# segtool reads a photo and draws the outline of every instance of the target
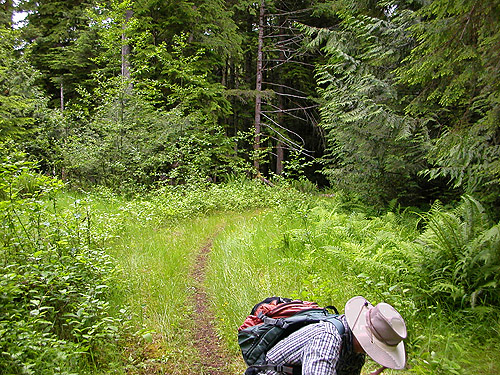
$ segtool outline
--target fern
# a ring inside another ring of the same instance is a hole
[[[422,255],[425,262],[421,267],[422,274],[428,277],[427,291],[430,297],[439,299],[453,306],[467,307],[465,306],[493,305],[498,306],[500,302],[499,288],[500,284],[500,227],[489,219],[482,204],[471,196],[464,196],[460,205],[452,211],[445,211],[440,204],[436,204],[429,213],[423,216],[426,221],[426,229],[417,241],[425,245]]]

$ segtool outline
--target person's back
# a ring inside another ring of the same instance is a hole
[[[365,362],[365,354],[356,352],[354,346],[353,337],[346,320],[345,316],[341,315],[339,318],[344,325],[346,332],[342,335],[339,334],[335,325],[329,322],[321,322],[308,325],[291,334],[290,336],[278,343],[267,353],[266,359],[268,363],[279,364],[287,364],[302,367],[302,374],[305,375],[313,374],[318,375],[328,374],[349,375],[356,375],[360,374],[361,369]],[[277,375],[275,371],[268,370],[265,374],[272,375]]]
[[[344,332],[341,336],[334,324],[326,321],[308,325],[294,332],[271,348],[266,355],[266,362],[278,366],[284,365],[301,366],[301,375],[359,375],[365,362],[365,353],[384,367],[372,373],[377,375],[386,368],[401,369],[405,366],[406,358],[403,340],[407,335],[405,323],[400,314],[391,306],[385,303],[380,303],[374,307],[364,297],[354,297],[347,302],[345,308],[345,314],[339,317],[345,328]],[[268,370],[261,372],[270,375],[277,375],[277,371]]]

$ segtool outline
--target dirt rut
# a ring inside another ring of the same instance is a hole
[[[204,284],[208,257],[213,245],[213,239],[209,239],[205,245],[200,250],[193,268],[190,275],[194,283],[194,292],[191,298],[195,313],[193,318],[197,329],[193,333],[194,344],[200,355],[199,361],[198,365],[202,368],[203,374],[214,375],[232,375],[228,366],[230,356],[225,349],[217,336],[213,320],[215,315],[210,311],[211,305],[205,290]]]

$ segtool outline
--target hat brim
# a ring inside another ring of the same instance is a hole
[[[345,315],[349,326],[356,339],[367,354],[374,360],[384,367],[395,369],[404,369],[406,362],[406,357],[404,345],[402,341],[397,346],[392,346],[386,345],[369,332],[366,321],[366,315],[369,309],[373,307],[364,297],[359,296],[351,298],[346,304],[345,309]]]

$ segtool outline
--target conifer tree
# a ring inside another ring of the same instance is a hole
[[[432,166],[425,173],[432,179],[443,177],[449,179],[452,185],[469,193],[478,192],[499,204],[500,180],[500,57],[500,2],[496,0],[474,1],[453,1],[435,0],[421,9],[418,14],[421,20],[412,27],[413,36],[419,42],[399,70],[400,82],[409,85],[415,93],[406,107],[406,113],[417,118],[428,128],[432,138],[431,146],[427,157]]]
[[[30,56],[33,64],[42,74],[43,86],[52,99],[52,106],[64,109],[64,102],[76,96],[76,88],[87,81],[94,66],[92,60],[97,49],[96,38],[82,32],[88,29],[88,18],[85,12],[92,7],[93,0],[78,0],[74,1],[46,0],[35,1],[31,0],[25,0],[20,3],[20,8],[28,13],[27,19],[29,24],[23,29],[24,35],[32,52]]]
[[[10,26],[0,25],[0,141],[11,139],[21,140],[26,137],[29,131],[33,130],[37,113],[44,108],[45,101],[41,91],[36,85],[36,81],[39,75],[31,66],[24,56],[19,53],[19,48],[21,41],[18,30],[12,30]]]
[[[311,40],[309,47],[322,50],[328,59],[317,68],[318,90],[324,102],[321,109],[322,125],[328,141],[327,153],[324,159],[325,167],[323,171],[335,186],[364,194],[366,198],[387,200],[417,192],[418,172],[423,166],[423,140],[426,136],[425,129],[419,128],[417,121],[405,115],[402,101],[406,93],[397,86],[394,71],[411,50],[412,44],[407,28],[413,21],[413,10],[403,2],[385,2],[383,6],[356,1],[357,7],[352,7],[352,3],[338,3],[335,12],[338,22],[328,28],[306,28]]]
[[[12,23],[12,19],[14,10],[13,0],[3,0],[0,4],[0,25],[10,27]]]

